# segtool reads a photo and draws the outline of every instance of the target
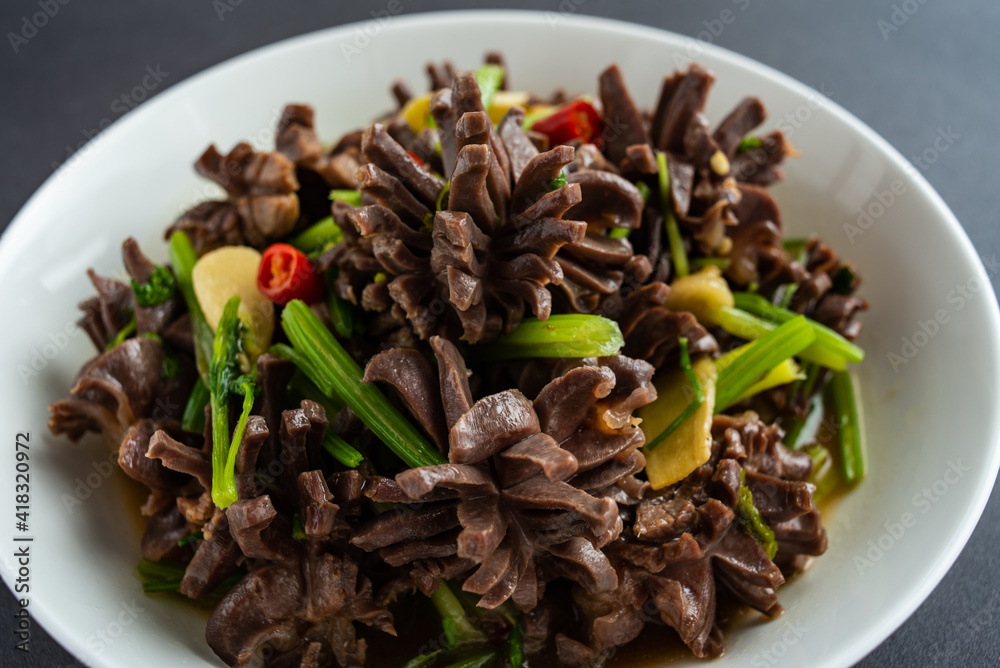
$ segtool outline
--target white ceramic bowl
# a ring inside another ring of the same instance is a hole
[[[0,392],[0,419],[9,442],[0,459],[0,516],[13,525],[14,432],[31,432],[31,615],[88,666],[146,668],[220,665],[204,642],[205,617],[176,599],[143,597],[137,577],[140,525],[120,472],[110,473],[105,447],[93,438],[76,447],[46,432],[47,404],[65,394],[80,364],[94,352],[85,335],[65,333],[77,316],[76,303],[92,293],[83,271],[92,265],[102,274],[121,274],[120,242],[134,234],[155,259],[165,259],[162,230],[182,209],[212,194],[190,165],[211,141],[225,150],[243,138],[270,147],[278,113],[288,100],[314,104],[321,136],[330,140],[392,106],[388,87],[397,76],[424,87],[423,63],[448,58],[461,67],[476,66],[487,48],[504,51],[516,87],[542,92],[561,86],[574,93],[594,92],[597,74],[610,62],[618,62],[638,103],[652,106],[662,75],[694,58],[718,75],[706,113],[715,122],[745,94],[760,95],[770,110],[769,127],[783,127],[802,156],[787,163],[787,180],[775,189],[790,236],[817,232],[858,265],[871,306],[860,342],[869,353],[859,372],[870,461],[870,477],[827,516],[830,550],[808,572],[779,590],[785,616],[765,624],[752,615],[727,637],[728,652],[715,666],[848,666],[866,654],[906,619],[942,578],[970,536],[988,497],[998,468],[998,311],[989,278],[966,235],[940,198],[894,149],[850,114],[804,85],[744,57],[677,35],[615,22],[552,13],[460,12],[389,18],[306,35],[246,54],[171,88],[109,128],[60,169],[25,205],[0,243],[0,311],[9,315],[0,361],[7,378]],[[2,551],[2,576],[12,587],[17,567],[8,541]]]

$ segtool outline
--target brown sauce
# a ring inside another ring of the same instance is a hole
[[[124,472],[116,468],[112,479],[116,488],[116,493],[122,498],[123,513],[127,522],[134,528],[138,545],[145,531],[148,518],[142,516],[141,507],[146,503],[149,493],[148,489],[140,483],[128,477]]]

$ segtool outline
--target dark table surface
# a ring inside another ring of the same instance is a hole
[[[996,67],[1000,59],[1000,3],[988,0],[899,0],[898,4],[860,0],[826,2],[731,0],[614,2],[609,0],[574,0],[579,12],[632,21],[697,37],[725,8],[746,8],[714,41],[718,44],[765,63],[819,89],[875,129],[906,156],[919,155],[942,127],[962,136],[952,148],[922,172],[960,219],[981,256],[990,257],[1000,251],[1000,230],[995,223],[1000,207],[1000,189],[992,182],[1000,171],[996,122],[1000,88]],[[153,95],[212,65],[256,47],[305,32],[368,18],[373,10],[385,9],[386,1],[340,3],[306,0],[277,2],[230,0],[231,11],[220,14],[209,0],[164,2],[145,0],[58,0],[58,12],[26,42],[9,36],[22,31],[23,19],[39,11],[39,0],[5,0],[0,7],[0,27],[6,36],[0,50],[0,135],[3,149],[0,153],[0,224],[5,226],[33,192],[104,119],[114,120],[125,108],[111,103],[133,87],[147,65],[160,65],[171,77]],[[913,616],[863,662],[860,666],[989,665],[1000,664],[1000,586],[1000,495],[995,491],[976,531],[949,574]],[[13,596],[0,586],[0,666],[69,668],[81,665],[35,624],[29,654],[14,651],[12,630]],[[475,7],[533,8],[558,12],[559,2],[462,3],[451,1],[412,0],[404,5],[406,12]]]

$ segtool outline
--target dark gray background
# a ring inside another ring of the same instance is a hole
[[[984,0],[898,0],[899,7],[918,8],[897,30],[882,32],[878,21],[892,22],[893,4],[861,0],[817,1],[705,0],[699,2],[582,0],[578,12],[632,21],[695,36],[725,8],[747,7],[715,42],[772,66],[826,93],[877,131],[908,157],[919,155],[942,129],[950,128],[962,138],[923,172],[962,222],[981,256],[991,258],[1000,248],[996,218],[1000,203],[997,113],[1000,91],[997,67],[1000,62],[1000,2]],[[71,0],[15,54],[6,34],[20,29],[23,17],[39,11],[38,0],[4,0],[0,9],[0,138],[0,224],[5,226],[32,193],[103,119],[114,120],[122,111],[113,101],[141,81],[146,65],[159,65],[171,75],[154,94],[212,65],[256,47],[305,32],[367,18],[388,1],[338,3],[315,0],[221,0],[236,6],[220,19],[211,1]],[[859,666],[996,665],[1000,656],[1000,587],[1000,495],[995,492],[975,533],[950,573],[911,619]],[[66,668],[80,665],[34,624],[29,656],[12,650],[13,596],[0,586],[0,666]],[[405,12],[474,7],[533,8],[558,11],[559,2],[460,3],[451,1],[408,0]]]

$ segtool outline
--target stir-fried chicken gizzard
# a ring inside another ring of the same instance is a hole
[[[157,266],[129,238],[123,246],[125,281],[89,273],[97,294],[81,303],[82,325],[99,351],[80,371],[67,397],[51,406],[51,429],[76,441],[90,431],[102,435],[126,474],[148,489],[139,575],[149,595],[181,595],[213,606],[205,638],[223,663],[244,667],[258,654],[271,667],[603,665],[651,624],[669,627],[697,657],[719,657],[725,650],[721,610],[739,603],[771,617],[780,612],[776,589],[827,548],[817,499],[862,478],[865,467],[849,364],[862,361],[857,313],[867,309],[854,268],[818,238],[788,239],[768,186],[782,178],[782,162],[796,153],[781,132],[753,134],[767,117],[762,100],[749,96],[713,127],[703,112],[714,75],[699,65],[667,76],[651,109],[637,107],[617,65],[602,71],[594,98],[513,90],[501,56],[491,53],[475,72],[430,65],[431,90],[420,96],[395,83],[396,110],[327,146],[318,138],[313,108],[289,104],[278,125],[274,152],[241,143],[227,153],[209,146],[195,169],[224,188],[225,199],[198,204],[168,228],[169,262]]]

